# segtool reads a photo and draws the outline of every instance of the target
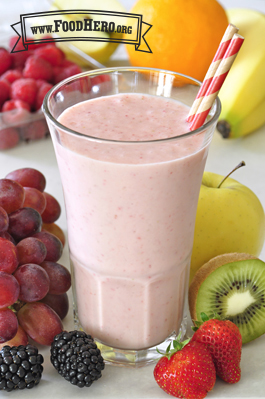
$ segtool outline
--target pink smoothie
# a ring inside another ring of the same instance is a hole
[[[187,287],[189,264],[193,241],[194,225],[198,196],[209,143],[203,144],[203,135],[193,136],[179,140],[168,140],[150,143],[139,142],[178,136],[188,131],[186,120],[188,108],[177,101],[149,95],[133,94],[119,94],[82,102],[67,109],[60,115],[59,122],[65,126],[89,136],[120,141],[137,141],[138,143],[125,143],[91,140],[84,136],[74,137],[61,131],[60,142],[55,145],[64,191],[67,214],[69,246],[75,281],[75,293],[78,306],[78,316],[83,329],[105,344],[117,348],[137,350],[154,346],[164,341],[174,331],[179,330],[183,316],[184,299]]]

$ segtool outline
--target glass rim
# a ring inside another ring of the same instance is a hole
[[[203,83],[196,79],[184,74],[168,70],[163,69],[144,67],[127,66],[123,67],[115,67],[101,68],[82,72],[65,79],[53,86],[45,96],[43,101],[42,110],[45,116],[49,118],[56,127],[69,133],[72,135],[82,137],[93,141],[120,144],[136,144],[157,143],[178,140],[198,134],[207,129],[217,121],[221,112],[221,103],[219,97],[217,96],[214,102],[213,106],[215,106],[215,112],[211,119],[198,128],[192,131],[189,131],[180,135],[167,138],[137,141],[121,140],[116,140],[103,138],[87,135],[69,128],[58,121],[50,112],[48,104],[49,100],[53,93],[66,84],[70,82],[86,76],[90,76],[92,77],[104,74],[110,74],[114,72],[130,72],[137,71],[144,72],[151,71],[159,73],[161,72],[169,75],[180,76],[196,83],[200,86]],[[159,97],[167,98],[168,97],[158,96]],[[89,101],[88,99],[83,101]]]

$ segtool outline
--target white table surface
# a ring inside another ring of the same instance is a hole
[[[44,356],[44,370],[42,380],[37,388],[10,393],[0,392],[0,398],[13,398],[29,399],[37,397],[41,399],[51,397],[56,399],[81,398],[86,397],[108,399],[130,398],[141,399],[165,398],[170,397],[160,389],[155,382],[152,374],[154,365],[139,369],[125,369],[111,366],[107,366],[103,372],[103,377],[89,388],[80,389],[71,385],[58,375],[49,360],[49,348],[39,346],[40,351]],[[259,198],[265,210],[265,126],[254,133],[242,139],[234,140],[223,140],[216,131],[213,138],[206,166],[206,170],[224,175],[243,159],[246,163],[246,167],[242,168],[235,173],[233,177],[253,190]],[[46,176],[47,182],[46,191],[53,194],[63,206],[63,196],[59,173],[51,140],[47,139],[38,142],[27,144],[22,144],[13,149],[0,152],[0,178],[4,177],[9,172],[18,168],[29,167],[38,169]],[[250,343],[243,346],[241,363],[242,375],[240,382],[234,385],[229,385],[218,379],[213,390],[208,394],[206,398],[265,398],[265,335]],[[19,13],[45,10],[46,1],[21,1],[13,0],[7,5],[4,0],[0,0],[0,22],[11,24],[18,21]],[[226,7],[240,7],[253,8],[265,12],[265,0],[223,0],[219,2]],[[73,329],[72,308],[64,321],[64,326],[67,331]],[[66,220],[64,206],[58,223],[66,234]],[[69,267],[68,253],[66,248],[59,262]],[[128,10],[133,2],[129,0],[122,1]],[[259,257],[265,261],[265,245]],[[115,55],[116,59],[124,53],[122,49]],[[72,295],[70,290],[69,297],[71,302]]]

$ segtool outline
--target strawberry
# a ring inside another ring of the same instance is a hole
[[[168,347],[165,355],[159,360],[154,369],[154,377],[157,383],[165,392],[178,398],[195,399],[200,399],[205,398],[207,394],[214,386],[216,378],[216,374],[214,364],[210,353],[205,345],[197,341],[186,343],[187,341],[180,343],[177,341],[173,341],[174,350],[172,350]]]
[[[235,324],[228,320],[221,320],[217,318],[209,319],[203,312],[201,315],[202,322],[195,322],[195,326],[199,326],[192,338],[191,342],[197,342],[204,343],[207,347],[211,354],[216,368],[216,373],[220,378],[229,383],[236,383],[240,380],[241,374],[240,365],[242,345],[242,337],[238,328]]]

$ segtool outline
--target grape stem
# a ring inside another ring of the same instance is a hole
[[[27,302],[24,302],[18,299],[15,303],[8,307],[14,312],[18,312],[26,303]]]

